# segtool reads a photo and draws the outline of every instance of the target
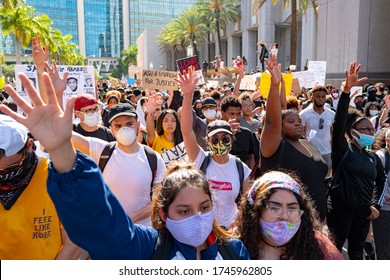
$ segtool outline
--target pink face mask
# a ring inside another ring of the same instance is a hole
[[[275,223],[265,222],[264,220],[260,219],[260,229],[267,238],[271,240],[276,244],[279,246],[288,243],[294,236],[297,232],[300,226],[301,222],[300,220],[297,224],[296,222],[296,224],[285,221],[273,222]]]

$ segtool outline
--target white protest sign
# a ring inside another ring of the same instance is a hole
[[[308,70],[314,74],[314,78],[315,82],[314,86],[316,85],[320,85],[324,86],[326,81],[326,72],[327,62],[325,61],[308,61]]]
[[[67,86],[63,94],[63,106],[65,107],[67,101],[70,97],[74,95],[78,95],[82,93],[89,93],[95,95],[95,87],[94,70],[93,66],[79,66],[57,65],[57,69],[60,76],[62,78],[64,73],[68,71]],[[26,74],[26,75],[33,83],[39,93],[38,80],[37,73],[35,65],[15,65],[16,91],[26,100],[31,104],[30,98],[28,96],[17,74],[21,72]]]
[[[314,87],[316,83],[315,84],[314,72],[310,71],[300,71],[296,72],[292,72],[293,76],[294,79],[298,79],[300,87],[310,88]]]
[[[171,149],[163,152],[162,155],[162,157],[166,166],[168,167],[171,163],[173,161],[181,161],[188,162],[188,158],[186,152],[185,145],[184,147],[184,142],[182,142]]]
[[[219,85],[219,81],[217,80],[208,80],[206,84],[206,85],[208,89],[212,88],[216,89]]]
[[[255,91],[256,89],[256,82],[257,76],[255,75],[245,75],[242,79],[240,83],[240,90],[251,90]]]

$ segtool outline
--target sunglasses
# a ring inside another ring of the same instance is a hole
[[[23,152],[22,158],[21,160],[11,165],[4,168],[1,168],[0,170],[1,172],[10,170],[18,168],[22,166],[25,159],[26,159],[27,153],[26,151],[24,154]]]
[[[230,144],[232,140],[230,136],[229,135],[225,135],[220,138],[217,136],[212,136],[210,141],[211,141],[212,146],[213,145],[217,145],[221,142],[225,145],[226,145]]]
[[[324,119],[320,118],[319,121],[319,129],[323,129],[324,127]]]

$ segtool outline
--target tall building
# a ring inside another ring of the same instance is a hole
[[[120,51],[131,44],[135,44],[137,39],[146,27],[163,27],[167,23],[171,21],[186,9],[192,7],[196,0],[166,0],[162,1],[148,0],[58,0],[54,1],[44,0],[26,0],[26,4],[35,7],[35,14],[47,14],[53,21],[53,28],[58,28],[64,34],[69,34],[73,35],[72,42],[79,44],[79,48],[80,53],[89,58],[116,58],[120,57]],[[0,34],[0,51],[8,55],[15,54],[15,44],[13,36],[4,36]]]

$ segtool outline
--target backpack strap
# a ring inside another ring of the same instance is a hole
[[[206,172],[207,168],[211,161],[212,157],[211,152],[206,152],[206,156],[201,165],[199,169],[205,174],[206,174]]]
[[[218,251],[221,255],[224,261],[225,260],[238,260],[237,254],[234,252],[230,244],[231,243],[225,242],[219,242],[218,240]]]
[[[150,187],[151,193],[150,191],[150,196],[152,199],[153,191],[154,179],[155,179],[157,171],[157,157],[153,149],[148,146],[144,145],[143,144],[144,149],[149,165],[150,168],[152,172],[152,178]]]
[[[103,173],[104,169],[114,150],[116,145],[116,141],[115,141],[107,143],[100,156],[99,163],[99,167],[102,173]]]
[[[173,243],[173,238],[170,232],[165,228],[164,228],[158,231],[158,237],[154,251],[152,258],[152,260],[168,260]]]
[[[235,200],[236,204],[238,204],[240,200],[241,196],[243,193],[243,189],[244,175],[243,164],[241,160],[236,156],[233,157],[235,157],[236,165],[238,170],[240,186],[240,190],[238,195]]]

